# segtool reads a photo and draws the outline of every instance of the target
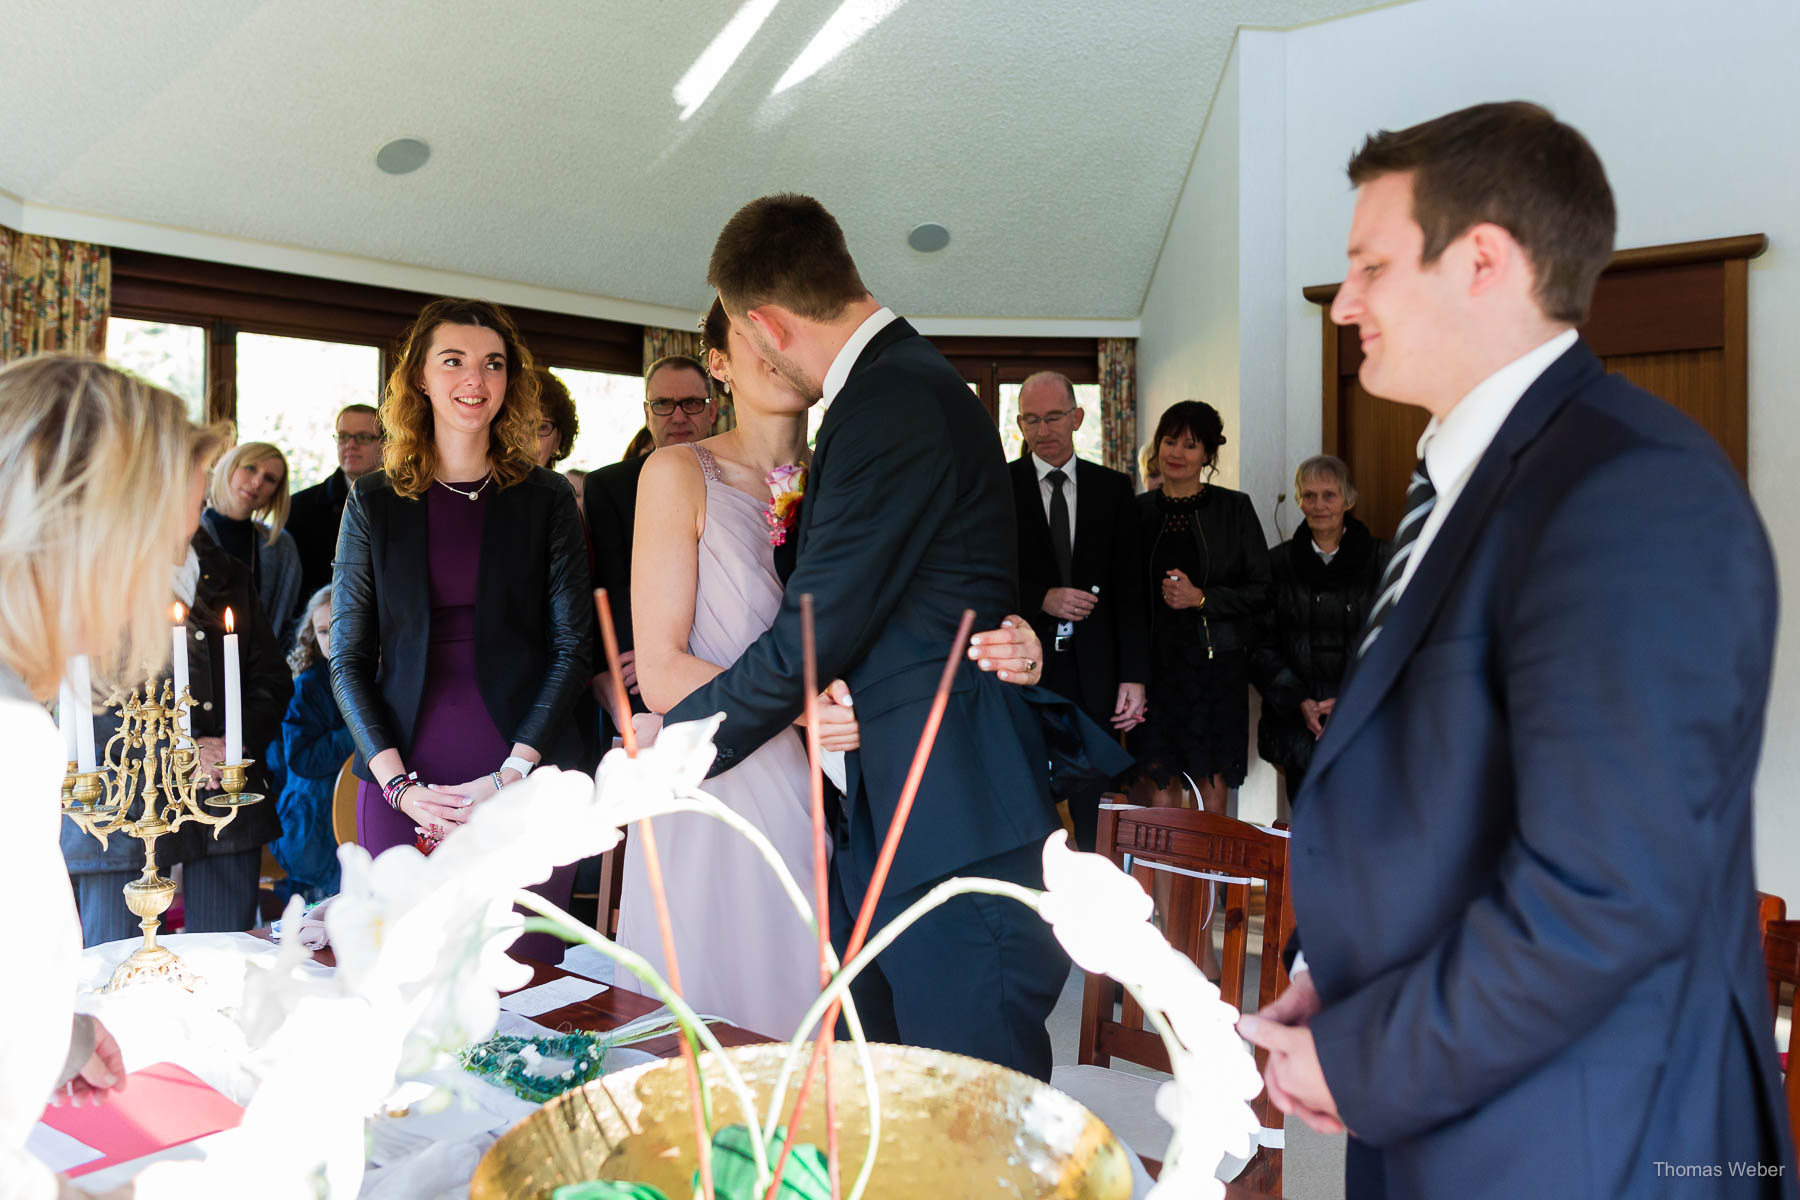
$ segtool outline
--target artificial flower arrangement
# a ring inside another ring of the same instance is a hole
[[[720,716],[664,727],[652,746],[610,751],[594,777],[545,767],[496,794],[427,857],[411,846],[395,846],[374,859],[354,843],[339,847],[343,888],[324,913],[338,968],[326,979],[301,969],[311,955],[295,940],[284,941],[272,968],[251,967],[240,1016],[258,1085],[238,1130],[218,1140],[205,1161],[155,1164],[135,1181],[139,1199],[258,1196],[267,1199],[357,1196],[366,1160],[364,1121],[403,1086],[448,1063],[493,1032],[501,993],[528,984],[532,971],[504,952],[523,931],[547,931],[595,947],[643,981],[681,1027],[699,1162],[695,1193],[710,1200],[839,1195],[835,1131],[827,1148],[787,1145],[780,1106],[817,1030],[793,1110],[797,1116],[840,1009],[852,1037],[869,1106],[870,1141],[846,1195],[861,1200],[875,1167],[879,1115],[875,1070],[847,987],[875,956],[925,913],[956,894],[1008,896],[1040,914],[1077,965],[1116,979],[1135,998],[1170,1052],[1173,1078],[1157,1094],[1157,1109],[1174,1129],[1152,1200],[1224,1195],[1213,1173],[1224,1156],[1252,1154],[1260,1124],[1248,1103],[1262,1088],[1253,1057],[1234,1030],[1237,1014],[1212,983],[1151,925],[1152,902],[1138,882],[1101,856],[1070,851],[1060,830],[1043,846],[1044,891],[987,878],[948,879],[865,941],[854,935],[841,964],[820,932],[822,992],[786,1045],[781,1075],[764,1112],[704,1021],[644,959],[525,889],[561,865],[610,850],[634,822],[655,859],[649,817],[678,812],[700,813],[728,824],[756,846],[797,910],[817,932],[824,890],[810,903],[762,831],[702,790]],[[705,1051],[737,1099],[745,1124],[715,1129],[696,1055]],[[640,1185],[596,1181],[565,1192],[583,1197],[660,1197]],[[889,840],[897,841],[911,797],[898,808]],[[822,806],[815,800],[816,850],[823,852]],[[297,923],[303,906],[295,897],[286,917]],[[877,876],[859,933],[881,887]]]
[[[770,527],[770,544],[774,547],[783,546],[796,521],[807,482],[808,473],[805,464],[796,463],[777,467],[768,473],[765,481],[771,492],[771,502],[765,509],[765,517]]]

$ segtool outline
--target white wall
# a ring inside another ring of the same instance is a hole
[[[1146,303],[1140,357],[1146,428],[1178,390],[1239,384],[1241,395],[1231,406],[1243,456],[1230,460],[1226,482],[1240,480],[1268,521],[1271,463],[1290,466],[1319,447],[1319,309],[1301,298],[1302,286],[1340,279],[1352,198],[1342,166],[1369,131],[1401,127],[1471,103],[1520,97],[1544,103],[1591,138],[1607,167],[1619,206],[1621,248],[1761,231],[1772,248],[1750,267],[1750,483],[1774,542],[1786,596],[1800,596],[1800,514],[1780,490],[1800,449],[1800,406],[1790,401],[1800,376],[1800,116],[1800,5],[1793,0],[1733,0],[1711,7],[1663,0],[1421,0],[1283,34],[1240,34],[1239,53],[1215,107]],[[1758,874],[1763,887],[1800,902],[1800,807],[1790,802],[1788,783],[1800,774],[1800,639],[1783,631],[1758,791]],[[1259,218],[1275,209],[1284,212],[1280,247],[1268,246]],[[1270,381],[1271,355],[1280,357],[1285,389]],[[1216,197],[1232,187],[1239,191],[1236,211]],[[1231,179],[1201,180],[1201,170],[1219,169]],[[1235,280],[1222,272],[1234,259],[1242,269]]]
[[[1220,457],[1220,483],[1238,486],[1241,435],[1238,339],[1239,293],[1238,183],[1240,45],[1229,58],[1144,301],[1138,344],[1140,444],[1149,438],[1161,413],[1177,401],[1202,398],[1220,410],[1229,440]]]

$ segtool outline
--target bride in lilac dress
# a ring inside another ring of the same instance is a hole
[[[669,446],[651,455],[640,481],[632,572],[639,689],[653,713],[662,713],[727,666],[773,623],[783,596],[767,517],[770,471],[806,461],[807,405],[736,334],[727,346],[722,310],[707,322],[712,371],[734,391],[739,427],[695,444]],[[687,1002],[696,1010],[775,1037],[789,1037],[818,991],[816,940],[754,848],[726,825],[703,816],[680,813],[653,821]],[[756,825],[770,839],[808,898],[814,881],[807,753],[798,728],[784,733],[705,785],[708,792]],[[665,972],[667,966],[645,871],[642,838],[627,839],[618,940]],[[829,705],[828,750],[855,748],[853,711]],[[639,736],[654,736],[660,717],[637,717]],[[620,986],[636,987],[635,978],[620,973]]]
[[[640,690],[653,715],[635,718],[641,739],[654,738],[662,714],[732,663],[774,623],[784,594],[769,520],[771,472],[807,461],[808,402],[790,387],[729,322],[716,300],[703,328],[711,372],[733,392],[738,428],[700,442],[658,449],[646,463],[639,488],[632,573],[633,613]],[[756,850],[723,823],[695,814],[677,814],[653,820],[685,999],[695,1010],[774,1037],[789,1038],[818,992],[817,942]],[[814,895],[808,759],[801,729],[786,731],[704,785],[709,793],[757,826],[774,845],[807,898]],[[639,837],[627,839],[618,940],[668,974]],[[1004,629],[978,634],[984,666],[1009,683],[1031,684],[1040,677],[1041,648],[1027,621],[1013,615]],[[858,744],[854,708],[832,700],[849,692],[835,682],[820,703],[823,748],[852,753]],[[620,972],[618,986],[638,989],[636,978]]]

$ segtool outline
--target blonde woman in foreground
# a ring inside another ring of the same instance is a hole
[[[90,655],[97,681],[135,678],[161,667],[169,651],[167,607],[171,571],[199,518],[210,461],[224,445],[221,436],[190,424],[180,399],[93,360],[45,355],[0,368],[0,762],[7,764],[10,798],[4,817],[15,847],[11,882],[28,907],[0,928],[0,956],[30,971],[3,991],[0,1012],[9,1035],[0,1039],[0,1196],[6,1200],[85,1196],[25,1151],[25,1142],[46,1101],[100,1102],[125,1079],[119,1048],[98,1020],[73,1013],[81,936],[58,841],[64,756],[61,739],[43,705],[56,694],[69,657]]]

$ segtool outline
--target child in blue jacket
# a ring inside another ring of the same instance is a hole
[[[338,892],[341,877],[333,828],[333,793],[339,771],[355,745],[333,697],[329,667],[329,630],[332,594],[329,585],[315,593],[306,604],[288,661],[295,675],[294,693],[284,719],[280,744],[288,778],[278,801],[283,834],[269,848],[288,876],[274,887],[283,900],[296,893],[310,904]]]

